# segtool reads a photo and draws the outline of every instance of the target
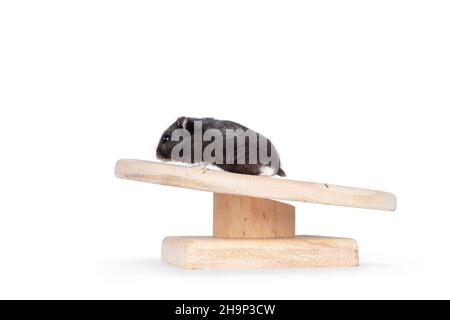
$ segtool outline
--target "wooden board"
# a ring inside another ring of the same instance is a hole
[[[341,186],[322,183],[305,182],[280,178],[244,175],[211,170],[207,171],[197,168],[189,168],[185,166],[139,160],[119,160],[116,165],[116,176],[120,178],[205,191],[227,194],[232,194],[262,198],[297,201],[351,207],[392,211],[396,210],[396,197],[390,193],[379,191]]]
[[[334,267],[355,266],[359,265],[358,256],[358,246],[355,240],[346,238],[323,237],[313,236],[297,236],[296,238],[284,239],[217,239],[210,237],[168,237],[163,241],[162,254],[162,260],[170,264],[187,269],[239,269],[272,268],[317,267]]]

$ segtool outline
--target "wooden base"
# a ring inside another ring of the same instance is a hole
[[[298,236],[294,238],[278,239],[220,239],[209,237],[168,237],[164,239],[162,247],[162,260],[170,264],[187,269],[237,269],[270,268],[317,267],[335,267],[358,266],[358,246],[356,240],[345,238],[310,236]]]
[[[214,193],[214,214],[213,237],[168,237],[163,241],[162,254],[162,260],[176,266],[188,269],[226,269],[249,268],[274,268],[358,266],[358,249],[356,241],[351,239],[341,238],[310,236],[295,236],[295,207],[275,200]]]

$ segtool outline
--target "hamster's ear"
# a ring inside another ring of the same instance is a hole
[[[177,123],[177,127],[180,128],[186,129],[189,131],[193,130],[193,119],[191,118],[183,117],[179,117],[176,122]]]
[[[187,118],[185,117],[179,117],[176,122],[177,127],[180,128],[186,128],[187,120]]]

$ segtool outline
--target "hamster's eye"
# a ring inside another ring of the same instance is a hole
[[[167,142],[171,140],[171,136],[169,135],[164,135],[161,140],[163,143]]]

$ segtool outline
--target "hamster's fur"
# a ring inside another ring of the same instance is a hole
[[[220,131],[224,137],[223,144],[223,159],[225,159],[226,144],[227,140],[226,130],[229,129],[235,130],[240,129],[244,132],[250,132],[256,134],[258,141],[263,138],[267,140],[267,152],[273,161],[267,164],[261,163],[259,155],[259,143],[258,146],[258,159],[256,164],[248,164],[249,154],[249,144],[245,143],[245,164],[241,164],[237,163],[237,150],[239,146],[237,136],[234,136],[234,164],[218,163],[214,160],[209,163],[203,159],[200,161],[215,165],[225,171],[235,173],[254,175],[273,175],[286,176],[280,166],[279,155],[269,139],[258,133],[249,129],[241,124],[232,121],[224,120],[219,120],[212,118],[202,118],[180,117],[167,128],[162,135],[159,142],[156,153],[157,158],[163,161],[173,161],[172,156],[172,149],[180,142],[171,140],[173,131],[177,129],[184,129],[188,131],[191,136],[194,136],[194,121],[201,121],[202,125],[202,135],[209,129],[216,129]],[[191,155],[185,162],[194,164],[194,148],[192,147]],[[211,142],[208,141],[203,141],[202,146],[202,153]],[[269,153],[271,149],[274,154]]]

